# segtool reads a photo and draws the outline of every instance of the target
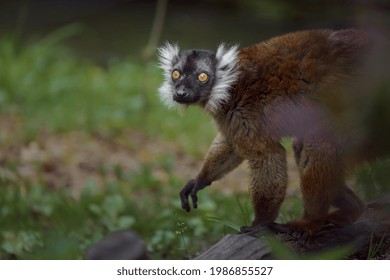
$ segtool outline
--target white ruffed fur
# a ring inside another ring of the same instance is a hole
[[[230,98],[230,94],[229,91],[232,85],[237,81],[238,77],[237,62],[238,64],[238,47],[239,46],[235,45],[229,48],[224,44],[220,44],[217,50],[216,55],[217,62],[216,71],[216,77],[215,84],[210,95],[209,100],[205,107],[206,110],[213,114],[217,113],[220,106]]]
[[[171,75],[173,64],[173,60],[178,57],[180,50],[177,44],[171,44],[167,42],[165,45],[158,49],[158,53],[160,64],[160,68],[162,68],[164,72],[165,79],[158,91],[160,98],[165,105],[169,108],[177,107],[179,104],[175,102],[172,97],[174,90]]]

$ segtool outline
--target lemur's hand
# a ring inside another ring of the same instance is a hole
[[[188,198],[190,195],[193,203],[193,208],[196,209],[197,207],[197,200],[198,200],[197,196],[197,192],[202,189],[211,184],[211,182],[202,181],[198,179],[192,179],[184,186],[180,193],[180,197],[182,206],[182,208],[188,212],[190,211],[190,205]]]

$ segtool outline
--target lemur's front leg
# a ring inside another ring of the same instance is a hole
[[[249,165],[251,172],[251,185],[250,190],[253,208],[254,208],[255,216],[251,226],[246,226],[241,228],[241,233],[263,230],[270,230],[274,232],[281,232],[285,230],[282,226],[274,223],[278,215],[279,209],[285,197],[287,185],[287,171],[286,152],[281,143],[269,141],[261,141],[262,145],[249,147],[249,145],[245,145],[244,151],[247,156]]]
[[[218,134],[211,145],[207,154],[201,170],[195,179],[190,180],[183,188],[180,193],[182,208],[188,212],[190,210],[189,197],[190,195],[193,203],[193,208],[197,209],[197,192],[202,189],[211,184],[212,182],[221,178],[226,174],[236,168],[241,163],[243,159],[235,152],[233,148],[220,133]]]

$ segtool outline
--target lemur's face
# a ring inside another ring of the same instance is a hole
[[[215,82],[215,73],[216,59],[215,54],[209,51],[197,50],[188,50],[190,51],[185,51],[179,54],[177,58],[173,60],[173,63],[171,75],[173,93],[173,100],[181,104],[206,103]]]
[[[205,50],[187,50],[179,53],[179,48],[175,45],[167,44],[159,50],[160,67],[164,70],[165,80],[159,91],[160,96],[163,102],[169,107],[180,104],[185,105],[197,104],[202,106],[211,113],[216,112],[221,104],[229,99],[229,90],[236,80],[238,76],[236,67],[237,61],[237,46],[228,49],[222,44],[218,49],[216,53]]]

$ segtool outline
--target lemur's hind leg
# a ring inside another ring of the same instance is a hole
[[[346,187],[342,159],[341,161],[340,149],[337,142],[329,134],[322,133],[310,135],[304,139],[295,140],[293,147],[301,179],[301,187],[303,199],[304,211],[301,220],[289,224],[293,227],[302,230],[310,234],[313,234],[319,231],[327,224],[331,223],[338,226],[342,226],[353,223],[359,216],[362,212],[364,206],[362,202],[354,193],[354,192]],[[331,205],[339,208],[333,212],[328,213]]]

